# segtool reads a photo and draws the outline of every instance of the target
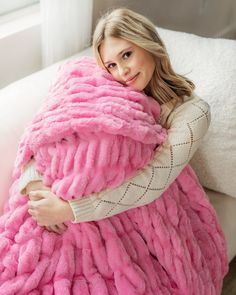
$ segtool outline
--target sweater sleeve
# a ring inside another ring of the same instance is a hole
[[[35,168],[34,163],[34,159],[31,159],[23,169],[21,176],[18,183],[18,188],[21,194],[24,195],[26,194],[26,189],[27,185],[31,182],[40,181],[42,181],[43,177],[42,176]]]
[[[69,202],[75,217],[74,223],[97,220],[103,219],[120,213],[129,209],[141,206],[150,203],[159,197],[169,186],[176,178],[182,170],[188,163],[199,146],[208,129],[210,122],[210,108],[208,104],[196,96],[188,98],[180,105],[172,102],[162,105],[162,115],[161,122],[168,130],[168,135],[166,141],[156,149],[155,155],[152,161],[145,167],[138,172],[136,176],[114,189],[108,189],[81,199],[71,200]]]

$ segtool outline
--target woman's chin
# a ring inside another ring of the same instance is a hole
[[[145,89],[144,88],[139,86],[140,85],[130,85],[129,87],[136,91],[141,92]]]

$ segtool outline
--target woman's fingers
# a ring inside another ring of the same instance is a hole
[[[48,231],[53,232],[60,234],[62,234],[67,228],[68,227],[64,224],[60,224],[56,225],[46,226],[45,227]]]
[[[31,211],[35,209],[36,208],[35,203],[36,202],[30,201],[26,202],[28,203],[28,209],[32,210]]]
[[[60,234],[61,234],[66,231],[67,227],[65,224],[61,223],[62,224],[57,224],[56,226]]]
[[[31,207],[30,209],[29,207],[28,212],[33,218],[34,220],[36,217],[36,216],[35,212]]]
[[[51,231],[49,232],[54,232],[60,234],[60,231],[57,227],[57,225],[53,225],[49,226],[46,226],[47,230]]]
[[[59,234],[59,230],[57,229],[56,225],[52,226],[45,226],[46,229],[50,232],[54,232]]]
[[[64,232],[67,228],[67,226],[63,223],[59,224],[57,224],[57,226],[60,230]]]
[[[44,191],[42,191],[36,190],[38,191],[33,191],[29,192],[28,196],[31,201],[35,201],[40,200],[44,198]]]
[[[38,181],[32,181],[27,184],[26,188],[26,192],[27,196],[31,191],[42,189],[44,186],[41,180],[36,180]]]

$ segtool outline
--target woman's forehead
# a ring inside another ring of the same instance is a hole
[[[106,63],[118,57],[122,52],[131,47],[135,45],[131,42],[127,40],[120,38],[110,37],[106,37],[101,44],[99,50],[99,52],[103,62]]]

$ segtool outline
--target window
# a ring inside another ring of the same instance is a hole
[[[9,1],[4,0],[0,0],[0,16],[1,16],[8,13],[15,11],[19,9],[24,8],[33,4],[35,4],[39,2],[39,0],[7,0]]]

